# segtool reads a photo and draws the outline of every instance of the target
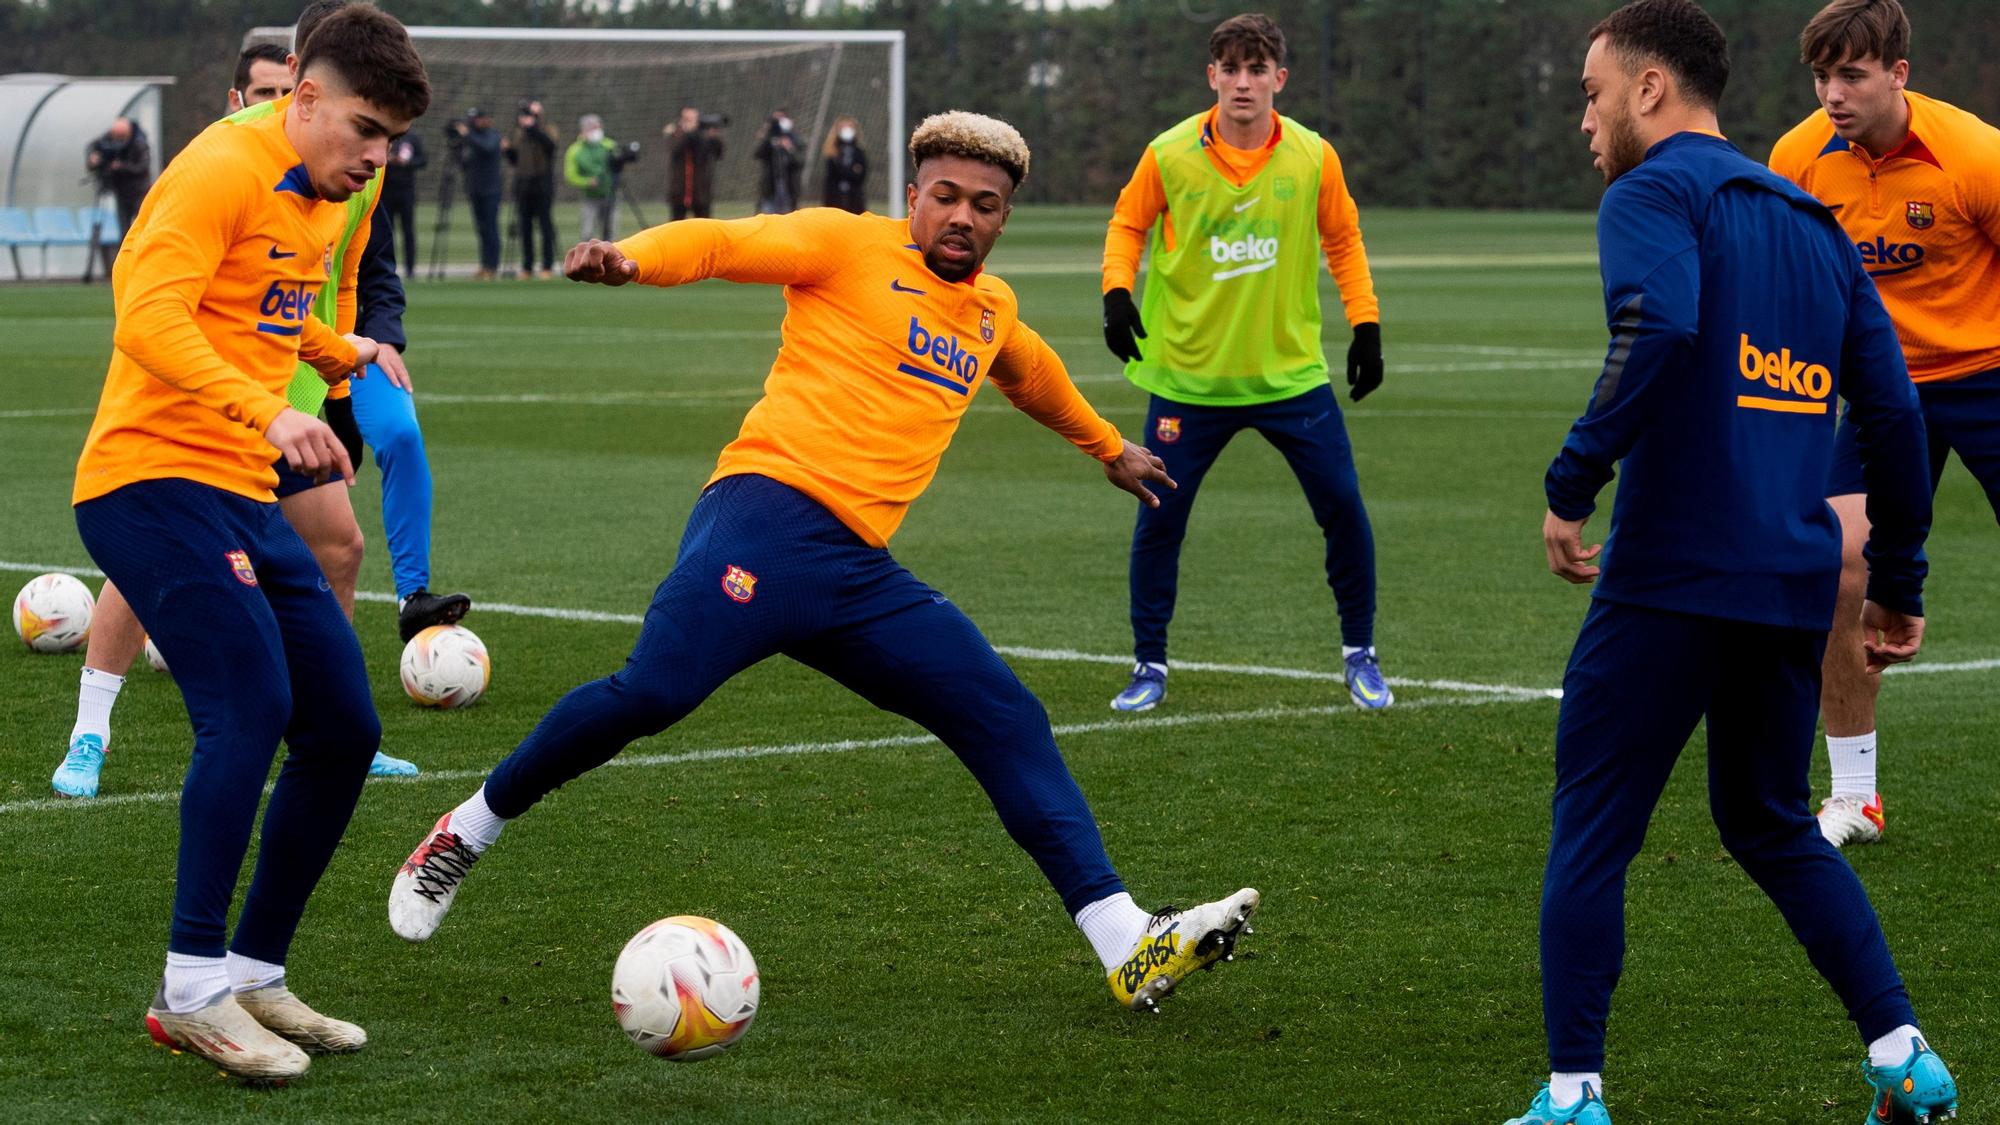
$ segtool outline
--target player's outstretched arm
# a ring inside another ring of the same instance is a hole
[[[785,215],[763,215],[737,220],[690,219],[654,227],[617,242],[616,249],[625,261],[633,263],[624,281],[582,277],[603,284],[622,284],[629,280],[650,286],[671,287],[711,278],[751,284],[810,285],[826,280],[845,265],[878,248],[879,221],[828,208],[811,208]],[[595,251],[595,260],[615,262],[602,251]],[[584,243],[573,254],[593,244]]]
[[[639,267],[637,261],[626,256],[616,243],[594,239],[579,244],[567,252],[564,262],[564,274],[569,280],[610,286],[624,285],[636,279]]]

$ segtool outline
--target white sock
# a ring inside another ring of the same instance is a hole
[[[93,734],[102,740],[108,749],[110,741],[110,717],[117,697],[125,681],[125,677],[84,666],[81,675],[76,722],[72,730],[71,741],[84,734]]]
[[[496,840],[504,828],[506,821],[493,812],[486,802],[483,786],[451,813],[447,826],[448,830],[457,835],[465,846],[476,854],[481,853]]]
[[[1136,670],[1142,668],[1150,670],[1156,673],[1163,678],[1168,674],[1168,666],[1164,663],[1138,661]]]
[[[1601,1101],[1603,1097],[1601,1074],[1597,1072],[1552,1072],[1550,1078],[1550,1099],[1553,1107],[1562,1108],[1574,1105],[1583,1097],[1583,1087],[1587,1084]]]
[[[1921,1031],[1915,1026],[1906,1023],[1870,1043],[1868,1048],[1871,1065],[1880,1068],[1898,1067],[1908,1060],[1913,1051],[1912,1039],[1922,1041]]]
[[[1121,892],[1088,904],[1077,912],[1074,919],[1108,972],[1122,964],[1146,928],[1150,915],[1136,905],[1129,893]]]
[[[1351,646],[1342,644],[1341,649],[1341,653],[1343,660],[1356,654],[1364,652],[1372,656],[1375,654],[1374,646]]]
[[[1851,796],[1866,802],[1872,801],[1877,789],[1876,731],[1850,737],[1826,736],[1831,771],[1832,795],[1836,797]]]
[[[168,1011],[178,1015],[199,1010],[215,1003],[230,992],[231,985],[223,957],[206,957],[168,952],[166,960],[164,991]]]
[[[231,990],[238,993],[269,987],[282,987],[285,979],[285,966],[250,958],[231,951],[226,954],[225,966]]]

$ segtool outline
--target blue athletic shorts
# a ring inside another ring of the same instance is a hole
[[[1926,422],[1933,489],[1940,480],[1949,456],[1953,451],[1984,489],[1996,515],[2000,517],[2000,368],[1954,380],[1917,384],[1918,395]],[[1837,432],[1834,459],[1826,495],[1831,496],[1866,493],[1859,457],[1859,442],[1853,428],[1844,417]]]
[[[275,496],[280,500],[313,488],[342,483],[346,478],[336,471],[330,474],[324,482],[317,482],[312,478],[294,470],[282,455],[273,464],[279,478],[274,490]]]

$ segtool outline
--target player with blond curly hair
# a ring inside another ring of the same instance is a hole
[[[1190,972],[1226,957],[1260,900],[1253,888],[1189,910],[1148,913],[1135,905],[1106,854],[1095,819],[1058,751],[1045,710],[952,601],[905,570],[885,548],[909,507],[928,484],[973,395],[989,380],[1018,408],[1100,461],[1110,482],[1150,505],[1160,502],[1147,483],[1174,486],[1156,456],[1127,441],[1078,394],[1057,354],[1020,320],[1012,289],[980,267],[1003,228],[1030,160],[1025,142],[1007,123],[959,111],[926,119],[912,135],[908,220],[819,209],[731,221],[688,220],[654,228],[617,243],[590,240],[569,251],[564,272],[574,281],[671,287],[709,278],[783,285],[788,315],[765,389],[694,505],[673,570],[657,591],[624,669],[571,691],[468,800],[440,818],[396,875],[388,907],[393,929],[411,942],[431,937],[471,867],[510,821],[558,787],[680,720],[735,674],[770,656],[783,653],[933,732],[974,773],[1013,839],[1037,862],[1103,963],[1114,998],[1131,1008],[1150,1008]]]

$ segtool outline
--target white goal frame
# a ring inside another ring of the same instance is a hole
[[[898,30],[829,30],[574,29],[570,28],[456,27],[421,25],[406,28],[419,48],[424,40],[520,42],[614,43],[880,44],[889,46],[887,169],[889,214],[897,219],[906,217],[906,154],[908,139],[905,109],[905,32]],[[291,27],[258,27],[245,36],[246,43],[262,39],[290,43]],[[828,108],[822,104],[817,115],[824,119]],[[826,92],[830,95],[834,84],[829,80]]]

